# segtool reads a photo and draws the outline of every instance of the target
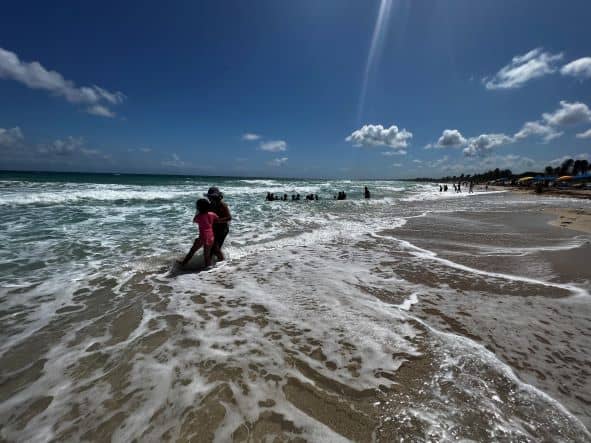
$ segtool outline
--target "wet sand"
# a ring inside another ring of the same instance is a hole
[[[591,237],[580,233],[589,233],[589,210],[553,208],[541,212],[473,214],[465,213],[415,219],[392,234],[435,252],[441,258],[492,274],[497,273],[529,278],[533,282],[489,279],[489,284],[460,277],[451,273],[443,279],[438,272],[428,284],[442,288],[441,295],[426,293],[411,310],[429,323],[480,343],[513,368],[521,379],[538,387],[558,400],[587,425],[591,425],[591,305],[589,295],[577,295],[563,286],[573,284],[577,287],[590,289],[591,271],[588,260],[591,255]],[[425,274],[415,275],[408,269],[403,271],[408,278],[425,283]],[[431,269],[438,268],[442,264],[434,260]],[[542,283],[558,283],[558,286],[548,286]]]
[[[591,252],[591,238],[583,233],[550,225],[556,213],[527,212],[441,213],[409,218],[406,224],[352,240],[348,236],[325,243],[263,251],[226,265],[232,271],[170,276],[165,267],[155,272],[137,272],[124,282],[102,278],[91,281],[92,289],[77,290],[48,325],[2,354],[0,431],[6,440],[177,441],[442,441],[469,439],[476,441],[591,441],[591,436],[581,423],[591,426],[591,305],[586,292],[591,276],[586,260]],[[21,308],[17,306],[2,316],[19,318]],[[19,289],[13,289],[8,296],[18,296]]]

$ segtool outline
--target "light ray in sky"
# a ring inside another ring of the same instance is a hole
[[[360,121],[367,92],[368,84],[370,75],[374,70],[377,59],[381,53],[388,27],[391,8],[393,0],[381,0],[380,6],[372,38],[366,66],[364,73],[358,109],[358,119]]]

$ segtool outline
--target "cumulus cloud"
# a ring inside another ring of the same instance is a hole
[[[577,139],[578,138],[585,139],[590,139],[591,137],[591,129],[588,129],[588,130],[581,133],[576,134]]]
[[[260,139],[262,137],[258,134],[252,133],[244,133],[242,136],[242,140],[249,141],[255,141]]]
[[[516,140],[522,140],[527,138],[531,136],[537,136],[542,138],[544,142],[548,143],[550,141],[561,136],[563,133],[550,126],[538,121],[533,121],[531,122],[526,122],[523,126],[520,131],[515,134],[514,136]]]
[[[125,101],[125,96],[120,92],[111,92],[96,85],[77,87],[73,81],[67,80],[58,72],[48,70],[38,62],[22,62],[15,53],[0,48],[0,78],[10,79],[25,85],[30,88],[44,90],[61,97],[74,104],[88,105],[87,112],[91,114],[106,117],[113,117],[114,113],[104,105],[117,105]]]
[[[490,154],[495,147],[504,145],[514,142],[513,138],[501,133],[493,133],[491,134],[482,134],[477,137],[470,138],[468,141],[468,145],[463,150],[464,155],[472,157],[473,156],[485,156]]]
[[[425,146],[426,149],[435,148],[458,148],[466,145],[467,141],[463,136],[459,130],[455,129],[445,129],[440,137],[437,142],[433,144],[429,144]]]
[[[287,144],[285,141],[281,140],[269,140],[271,141],[261,142],[261,143],[259,147],[261,150],[269,152],[282,152],[287,150]]]
[[[572,103],[565,101],[560,101],[560,108],[552,113],[546,113],[542,114],[543,120],[547,123],[554,126],[566,126],[575,125],[591,121],[591,112],[586,104],[578,102]]]
[[[381,153],[384,156],[407,155],[407,151],[404,149],[398,149],[400,150],[392,151],[385,151]]]
[[[523,55],[514,56],[510,63],[502,68],[491,78],[486,77],[482,79],[485,86],[488,90],[499,89],[511,89],[520,87],[530,80],[549,74],[556,72],[557,68],[557,64],[563,57],[562,53],[553,54],[545,51],[541,48],[536,48]]]
[[[573,61],[563,66],[560,71],[562,75],[572,76],[583,79],[587,78],[591,78],[591,57],[584,57]]]
[[[282,158],[277,158],[273,159],[268,162],[267,161],[267,165],[274,167],[279,167],[285,165],[288,160],[288,157],[280,157]]]
[[[352,133],[345,140],[358,147],[386,146],[395,149],[402,150],[408,147],[410,140],[413,136],[413,134],[405,129],[400,130],[396,125],[393,125],[388,128],[385,128],[381,125],[376,125],[368,124],[357,130]]]
[[[6,129],[0,128],[0,147],[13,148],[18,144],[23,141],[24,137],[21,130],[18,126],[10,129]]]

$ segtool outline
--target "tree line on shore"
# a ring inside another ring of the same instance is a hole
[[[498,168],[477,174],[465,174],[443,177],[436,179],[426,177],[413,179],[413,181],[431,181],[452,182],[474,182],[478,183],[489,182],[500,179],[511,180],[529,176],[538,176],[543,175],[557,177],[569,175],[574,176],[589,173],[591,173],[591,166],[587,160],[583,159],[575,160],[570,158],[563,161],[561,165],[555,167],[548,165],[543,172],[528,171],[519,174],[515,174],[509,169],[502,170]]]

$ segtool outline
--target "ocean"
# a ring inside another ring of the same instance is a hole
[[[591,326],[588,266],[576,264],[589,257],[591,235],[550,226],[546,208],[590,209],[588,202],[474,188],[476,193],[441,193],[437,184],[401,181],[299,180],[143,175],[0,172],[0,440],[20,441],[304,441],[591,441],[587,427],[591,425]],[[196,202],[211,185],[219,187],[234,217],[224,249],[229,258],[206,272],[173,273],[175,260],[184,256],[198,232],[192,222]],[[290,201],[264,201],[266,192],[288,194]],[[363,186],[369,186],[373,198],[363,199]],[[332,197],[342,190],[348,199],[339,202]],[[318,194],[319,201],[305,201],[308,193]],[[291,201],[296,192],[303,200]]]

